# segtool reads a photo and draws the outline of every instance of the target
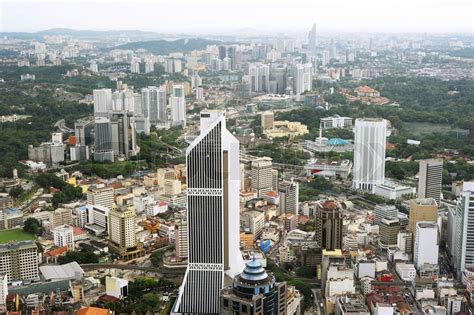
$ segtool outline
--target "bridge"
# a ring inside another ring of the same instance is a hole
[[[151,267],[146,267],[134,265],[122,264],[102,264],[82,264],[80,265],[83,270],[88,271],[96,270],[101,269],[113,269],[128,270],[141,271],[145,272],[154,273],[159,276],[174,275],[179,275],[184,274],[184,270],[180,270],[166,269]]]
[[[292,173],[299,176],[303,174],[303,173],[306,174],[305,166],[299,165],[288,164],[276,163],[272,162],[272,167],[279,170]]]

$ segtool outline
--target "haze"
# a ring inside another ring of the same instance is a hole
[[[324,1],[316,0],[220,0],[206,0],[202,1],[182,0],[154,1],[113,1],[109,0],[95,1],[22,1],[0,0],[0,31],[37,31],[52,28],[66,28],[96,30],[139,30],[172,33],[205,34],[225,34],[240,33],[248,29],[261,33],[292,32],[308,31],[314,21],[318,24],[318,32],[431,32],[435,33],[474,32],[473,0],[387,0],[361,0],[357,1],[339,0]]]

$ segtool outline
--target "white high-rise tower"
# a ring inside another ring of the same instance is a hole
[[[179,126],[186,127],[186,105],[185,98],[184,85],[173,85],[173,88],[171,100],[171,120],[172,126]]]
[[[386,138],[389,134],[387,127],[387,120],[380,118],[360,118],[355,121],[354,157],[353,180],[353,188],[362,190],[371,191],[376,184],[383,184],[385,179],[385,164],[386,142]]]
[[[216,110],[201,111],[201,129],[200,134],[188,148],[186,153],[187,165],[188,208],[187,212],[188,224],[188,267],[172,313],[218,314],[220,306],[220,292],[224,285],[225,276],[230,279],[243,270],[244,265],[239,246],[239,191],[240,185],[239,142],[226,128],[225,112]]]

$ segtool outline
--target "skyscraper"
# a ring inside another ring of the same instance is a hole
[[[269,92],[270,84],[270,69],[268,65],[259,63],[249,64],[250,87],[250,91],[253,92],[264,93]]]
[[[279,64],[272,64],[271,66],[270,79],[275,85],[275,91],[269,91],[272,93],[284,95],[287,85],[287,69],[285,65]]]
[[[135,232],[136,226],[136,214],[133,206],[125,206],[120,208],[115,207],[109,212],[108,221],[108,225],[109,243],[112,251],[120,255],[124,259],[128,260],[129,259],[138,257],[143,254],[143,245],[137,241]]]
[[[115,156],[119,156],[123,157],[128,158],[137,154],[139,149],[136,143],[136,136],[134,120],[133,116],[131,113],[124,111],[117,111],[109,114],[110,118],[111,128],[111,134],[112,148]]]
[[[414,247],[414,263],[417,270],[419,270],[425,263],[434,265],[438,265],[438,254],[439,250],[438,237],[438,226],[436,222],[426,221],[421,221],[416,223],[416,229]]]
[[[279,204],[280,210],[280,214],[287,213],[298,214],[299,200],[299,187],[298,182],[290,181],[284,181],[279,184],[279,188],[280,206]]]
[[[316,53],[317,47],[316,27],[316,23],[314,23],[308,35],[308,49],[314,53]]]
[[[105,89],[97,89],[93,90],[94,106],[94,115],[99,114],[105,114],[110,110],[112,109],[112,93],[111,89],[107,89],[103,88]]]
[[[164,87],[160,87],[150,86],[150,87],[141,89],[142,103],[142,112],[144,116],[149,118],[150,123],[155,125],[160,122],[162,123],[166,122],[167,118],[166,111],[167,100],[166,95],[166,90]]]
[[[453,224],[454,228],[454,241],[452,245],[453,261],[453,265],[457,278],[460,279],[462,274],[466,269],[470,270],[474,270],[474,182],[464,182],[462,190],[457,200],[455,215],[452,219],[454,220]]]
[[[385,179],[385,158],[387,130],[387,120],[379,118],[360,118],[355,121],[354,157],[353,180],[353,188],[368,191],[372,191],[374,185],[379,184],[383,184]]]
[[[173,85],[172,95],[171,102],[171,120],[172,126],[179,126],[186,127],[186,106],[184,89],[184,85]]]
[[[415,234],[416,230],[416,226],[417,222],[422,221],[426,221],[437,222],[438,216],[438,208],[437,204],[435,200],[431,198],[424,199],[414,199],[410,200],[408,230]]]
[[[418,195],[419,198],[434,198],[439,206],[440,201],[442,181],[443,165],[443,161],[434,159],[428,159],[426,160],[420,160],[419,165],[419,172]]]
[[[225,112],[208,110],[201,112],[201,128],[200,134],[191,144],[186,151],[187,167],[188,207],[187,211],[188,223],[188,267],[173,310],[174,313],[219,313],[220,305],[220,291],[224,286],[224,276],[233,277],[243,270],[244,265],[239,246],[239,192],[240,182],[239,151],[239,142],[226,128]]]
[[[95,117],[94,140],[95,147],[94,152],[94,159],[98,161],[114,161],[114,152],[112,146],[112,131],[110,119],[105,117]]]
[[[251,163],[251,186],[253,191],[257,193],[257,197],[263,197],[266,192],[272,191],[272,162],[271,158],[265,157],[255,159]]]
[[[315,235],[317,243],[321,246],[322,249],[331,250],[342,249],[342,234],[343,214],[341,209],[339,205],[335,201],[329,200],[318,205],[316,212],[316,235]]]
[[[311,63],[307,63],[305,64],[297,64],[294,70],[294,92],[297,96],[298,95],[306,91],[310,91],[312,87],[312,67]]]

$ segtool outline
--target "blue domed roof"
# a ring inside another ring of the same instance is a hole
[[[327,141],[327,145],[334,145],[339,146],[348,144],[348,141],[343,139],[336,138],[332,138]]]
[[[246,264],[246,266],[240,276],[241,279],[252,281],[259,281],[264,280],[268,278],[268,275],[265,270],[262,266],[260,262],[258,262],[254,256],[251,261]]]

